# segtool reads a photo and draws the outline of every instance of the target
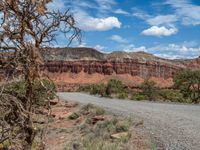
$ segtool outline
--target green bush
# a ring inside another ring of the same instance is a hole
[[[126,92],[122,92],[118,94],[118,98],[120,99],[124,99],[128,98],[128,93]]]
[[[125,121],[118,122],[116,125],[116,130],[117,134],[119,132],[125,132],[129,131],[129,129],[131,125],[131,121],[127,120],[123,120]]]
[[[159,94],[163,99],[164,100],[169,100],[173,102],[189,102],[189,100],[185,98],[184,97],[182,93],[178,90],[162,89],[164,90],[160,90],[159,93]]]
[[[135,93],[137,94],[133,94],[131,97],[131,100],[136,100],[141,101],[142,100],[146,100],[146,96],[140,93]]]
[[[110,80],[109,81],[106,88],[106,95],[111,95],[113,93],[119,93],[124,90],[124,87],[121,81],[120,80],[112,79]]]
[[[74,120],[78,119],[80,115],[79,114],[74,112],[75,113],[73,113],[68,117],[70,120]]]
[[[157,89],[156,84],[154,81],[146,80],[140,85],[141,91],[142,89],[142,94],[145,95],[148,100],[152,100],[156,98],[157,93]]]
[[[88,104],[86,105],[81,108],[81,112],[82,114],[86,114],[89,113],[91,115],[101,115],[105,114],[105,110],[103,108],[96,106],[95,106],[92,104]]]
[[[36,105],[43,105],[47,99],[51,99],[55,98],[56,94],[56,88],[53,82],[52,82],[48,80],[42,79],[44,80],[38,80],[33,83],[33,99]],[[12,95],[21,99],[25,99],[26,97],[26,90],[27,86],[26,82],[22,80],[23,81],[19,81],[6,84],[5,87],[4,93],[7,93]]]
[[[92,85],[87,85],[85,86],[80,86],[78,90],[76,91],[79,92],[90,92],[92,87],[90,86]]]
[[[180,90],[180,91],[183,95],[183,97],[187,99],[191,99],[192,102],[196,103],[200,102],[200,74],[200,70],[183,70],[176,75],[174,79],[174,86],[175,88]]]
[[[91,86],[90,89],[90,94],[96,95],[97,94],[103,96],[105,95],[105,91],[106,87],[104,84],[95,84]]]
[[[118,98],[123,99],[127,98],[128,97],[128,93],[125,89],[123,83],[120,81],[115,79],[111,79],[107,84],[108,85],[102,84],[95,84],[82,87],[80,87],[78,91],[81,91],[88,92],[93,95],[99,95],[103,97],[111,97],[112,94],[114,94],[118,95]]]

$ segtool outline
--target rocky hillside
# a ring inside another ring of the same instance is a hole
[[[196,69],[200,68],[200,57],[196,59],[190,60],[171,60],[160,58],[148,53],[142,52],[134,52],[130,53],[117,51],[108,54],[102,53],[94,49],[90,48],[78,47],[80,48],[46,48],[46,52],[44,55],[44,65],[41,66],[42,72],[47,75],[52,79],[57,82],[62,83],[67,83],[86,84],[107,82],[109,79],[114,78],[121,80],[125,83],[136,86],[138,85],[145,79],[151,78],[160,86],[164,87],[168,87],[172,85],[172,79],[177,72],[184,69]],[[6,57],[2,56],[0,60]],[[0,70],[2,73],[5,70]]]
[[[105,57],[106,56],[102,53],[97,51],[97,50],[90,48],[82,48],[76,47],[78,48],[47,48],[46,52],[48,53],[44,54],[45,58],[45,60],[52,60],[61,61],[78,60],[103,60]]]

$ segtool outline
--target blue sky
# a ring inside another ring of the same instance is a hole
[[[75,41],[72,46],[79,46],[92,47],[104,52],[119,51],[135,52],[136,51],[143,51],[154,54],[161,57],[174,59],[175,58],[194,58],[200,55],[200,0],[54,0],[53,4],[49,5],[51,9],[59,9],[63,11],[67,10],[68,7],[74,15],[78,26],[82,31],[82,43],[78,45]],[[67,43],[63,37],[59,35],[58,42],[58,46],[66,46]]]

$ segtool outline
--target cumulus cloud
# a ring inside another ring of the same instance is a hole
[[[159,36],[157,37],[166,36],[170,36],[177,33],[178,31],[178,29],[174,27],[170,28],[166,28],[165,26],[157,27],[159,26],[153,26],[147,29],[142,32],[143,35],[152,36]]]
[[[112,40],[119,43],[127,43],[128,41],[124,38],[118,35],[113,35],[109,38]]]
[[[176,15],[158,15],[160,16],[153,17],[147,20],[147,23],[153,26],[156,25],[156,26],[161,25],[169,25],[177,21],[178,19]]]
[[[118,9],[114,11],[114,13],[119,14],[125,15],[129,15],[130,14],[126,11],[121,9]]]
[[[77,11],[76,12],[75,19],[77,20],[78,24],[77,24],[80,28],[81,29],[85,31],[105,31],[109,30],[113,28],[119,28],[121,27],[121,23],[118,19],[118,18],[112,16],[103,18],[96,18],[89,15],[86,12],[79,10]]]
[[[96,0],[92,1],[86,0],[85,1],[79,0],[68,1],[64,2],[63,0],[55,0],[53,5],[50,6],[56,8],[57,4],[59,7],[60,5],[64,7],[66,11],[69,7],[70,9],[70,10],[74,15],[74,17],[77,23],[77,26],[84,31],[106,31],[115,28],[119,28],[121,27],[121,23],[116,16],[109,16],[109,14],[103,15],[106,13],[110,11],[113,11],[111,6],[116,4],[115,0]],[[94,13],[90,15],[90,11],[87,10],[95,10],[96,12],[94,16]]]
[[[120,28],[121,26],[121,24],[119,20],[117,19],[119,18],[114,17],[100,18],[96,18],[89,16],[86,18],[84,18],[84,21],[86,21],[80,24],[80,28],[84,30],[85,31],[104,31],[109,30],[113,28]]]
[[[146,21],[147,24],[151,25],[151,27],[147,29],[142,32],[143,35],[156,36],[169,36],[177,33],[178,31],[179,30],[175,27],[175,23],[179,20],[178,19],[177,15],[174,14],[164,15],[153,16],[139,9],[135,8],[134,7],[133,12],[134,10],[133,15],[134,16],[143,20]]]

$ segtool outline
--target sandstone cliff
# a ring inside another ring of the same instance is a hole
[[[125,83],[137,86],[145,79],[151,78],[152,80],[156,81],[159,86],[164,87],[168,87],[172,85],[172,79],[175,74],[181,70],[189,68],[200,68],[200,58],[192,60],[171,60],[160,58],[150,54],[143,52],[135,52],[131,53],[121,52],[115,52],[108,54],[102,53],[90,48],[56,48],[54,49],[50,49],[50,53],[45,55],[46,61],[42,68],[43,72],[45,73],[57,82],[76,83],[92,83],[107,82],[111,78],[116,78],[121,80]]]
[[[155,81],[159,86],[164,87],[168,87],[172,85],[173,81],[172,79],[177,72],[184,69],[200,69],[200,57],[196,59],[190,60],[171,60],[160,58],[150,54],[143,52],[134,52],[130,53],[124,52],[114,52],[109,54],[105,54],[91,48],[46,48],[47,52],[43,54],[44,58],[44,65],[41,66],[42,73],[48,75],[50,78],[58,83],[81,84],[99,83],[106,82],[111,78],[115,78],[121,80],[126,84],[133,86],[137,86],[145,79],[151,79]],[[5,57],[5,53],[0,56],[0,62],[2,63],[7,60],[10,55]],[[1,75],[6,72],[4,69],[0,69]]]

